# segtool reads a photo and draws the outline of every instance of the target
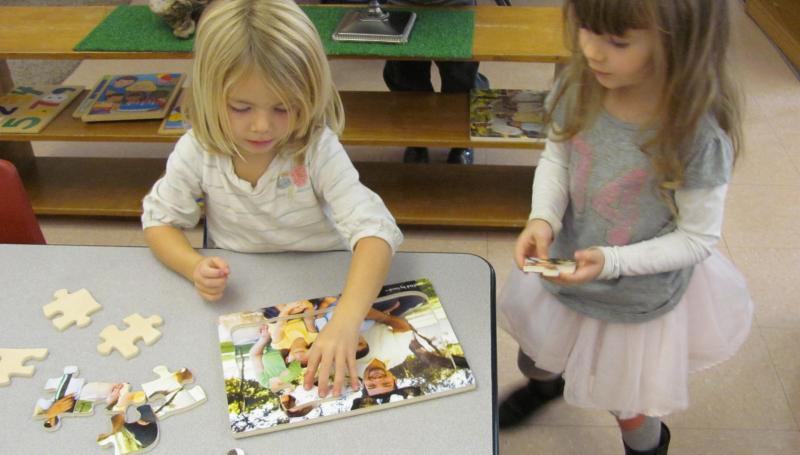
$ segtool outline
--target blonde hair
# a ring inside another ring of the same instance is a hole
[[[318,140],[326,125],[339,135],[343,129],[344,113],[340,97],[333,83],[324,50],[317,31],[311,21],[292,0],[217,0],[207,8],[200,20],[195,39],[192,87],[192,95],[187,111],[195,137],[207,151],[238,156],[227,113],[227,98],[232,86],[254,70],[288,110],[290,121],[288,138],[277,145],[280,151],[302,161],[307,149]]]
[[[555,139],[560,141],[567,140],[589,127],[601,110],[605,91],[593,75],[578,44],[578,32],[582,27],[598,34],[623,35],[628,29],[656,29],[660,44],[654,56],[656,71],[663,71],[665,83],[662,89],[655,119],[642,128],[654,128],[656,133],[642,145],[642,151],[649,156],[659,190],[673,209],[670,191],[682,187],[684,170],[699,127],[704,117],[710,114],[733,142],[734,159],[738,155],[741,143],[740,101],[726,64],[730,30],[728,1],[722,0],[566,0],[564,6],[567,41],[573,56],[565,71],[564,83],[554,96],[549,115]],[[562,100],[567,114],[563,125],[553,125],[552,118],[554,109]],[[571,96],[563,96],[569,88]]]

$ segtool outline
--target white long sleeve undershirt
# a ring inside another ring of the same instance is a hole
[[[674,231],[655,238],[623,246],[603,246],[598,248],[603,252],[605,260],[604,267],[598,279],[605,280],[626,276],[650,274],[683,268],[696,264],[707,258],[720,238],[727,184],[713,187],[677,190],[674,196],[679,215]],[[548,140],[537,167],[533,187],[532,209],[529,219],[541,219],[549,223],[553,229],[554,235],[558,235],[562,227],[561,222],[569,201],[568,155],[562,144]]]

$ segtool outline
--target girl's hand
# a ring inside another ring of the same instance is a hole
[[[574,257],[576,261],[576,269],[574,273],[561,273],[556,277],[542,277],[542,278],[561,285],[581,284],[595,280],[601,273],[604,265],[605,259],[601,250],[597,248],[591,248],[582,250],[575,251]]]
[[[533,219],[528,221],[527,225],[518,237],[515,248],[514,258],[518,267],[522,269],[526,257],[532,256],[544,259],[548,258],[548,250],[553,241],[553,231],[549,223],[540,219]]]
[[[230,272],[229,266],[222,258],[216,257],[204,257],[195,266],[192,276],[192,280],[198,292],[202,298],[208,301],[217,301],[222,297],[227,283],[227,278]]]
[[[349,373],[352,389],[357,390],[360,386],[356,365],[355,355],[358,343],[358,330],[361,321],[350,322],[339,319],[334,316],[325,326],[311,347],[306,372],[304,378],[304,386],[306,390],[310,390],[314,382],[315,374],[318,379],[318,394],[321,398],[328,395],[329,379],[332,367],[334,372],[333,395],[339,397],[342,391],[346,375]]]

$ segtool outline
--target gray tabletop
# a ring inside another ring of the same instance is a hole
[[[47,379],[60,376],[65,366],[76,365],[87,382],[129,382],[138,390],[141,383],[156,379],[152,367],[163,364],[173,371],[185,366],[195,373],[195,382],[203,387],[209,400],[199,407],[159,422],[160,439],[153,453],[183,453],[224,454],[231,448],[242,448],[248,455],[296,453],[354,454],[367,453],[429,453],[478,454],[497,453],[497,434],[493,413],[496,396],[496,363],[494,355],[494,274],[490,265],[480,257],[465,254],[397,253],[387,283],[429,278],[440,298],[477,380],[476,390],[384,410],[236,440],[229,430],[217,331],[217,315],[301,299],[335,294],[341,291],[351,256],[346,252],[271,254],[239,254],[226,251],[213,251],[231,263],[231,276],[224,301],[214,304],[203,302],[189,282],[161,266],[146,248],[0,245],[0,310],[0,348],[49,348],[49,357],[43,361],[28,361],[37,368],[33,378],[12,377],[10,386],[0,387],[0,445],[3,453],[114,453],[95,444],[96,435],[110,431],[110,419],[99,405],[91,417],[65,417],[61,429],[47,433],[32,416],[36,400],[48,395],[42,390]],[[127,361],[114,351],[108,358],[96,353],[100,330],[111,323],[124,328],[123,318],[136,311],[145,316],[159,314],[164,320],[161,340],[149,347],[139,343],[140,355]],[[65,288],[72,292],[85,287],[103,307],[85,328],[72,327],[60,333],[43,315],[42,306],[52,301],[54,291]]]

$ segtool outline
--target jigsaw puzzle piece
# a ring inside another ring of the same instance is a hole
[[[31,365],[29,366],[23,365],[29,360],[33,359],[41,361],[47,357],[49,351],[45,348],[19,349],[9,348],[0,348],[0,387],[10,384],[10,377],[15,376],[32,377],[35,372],[35,367]]]
[[[130,383],[111,383],[93,382],[85,385],[81,391],[77,408],[85,409],[89,416],[92,414],[94,405],[102,403],[107,413],[123,413],[130,405],[135,404],[140,405],[145,403],[146,399],[144,392],[140,391],[132,392]]]
[[[109,355],[115,348],[124,358],[129,359],[139,354],[139,348],[134,344],[140,339],[144,341],[147,346],[154,344],[161,336],[161,332],[153,327],[162,325],[163,321],[160,316],[156,315],[145,318],[135,312],[122,320],[129,326],[124,330],[120,330],[116,325],[110,325],[106,327],[101,331],[100,336],[104,341],[97,345],[97,351],[104,355]]]
[[[92,296],[87,289],[81,289],[73,293],[69,293],[66,289],[60,289],[53,294],[56,300],[43,306],[43,310],[45,317],[51,319],[53,324],[58,330],[62,331],[74,324],[80,327],[87,327],[91,322],[90,315],[100,310],[102,307]]]
[[[161,365],[154,368],[153,372],[158,375],[159,379],[142,384],[142,388],[149,402],[163,399],[163,403],[155,408],[155,414],[160,420],[175,414],[191,409],[205,402],[207,398],[203,389],[199,386],[189,388],[185,386],[193,381],[193,374],[186,367],[171,373],[166,366]]]
[[[98,435],[97,440],[98,445],[105,448],[114,446],[114,455],[142,453],[152,449],[158,443],[159,432],[157,419],[150,405],[141,405],[136,408],[139,414],[139,418],[131,422],[126,421],[126,414],[116,414],[111,417],[111,432]]]
[[[64,368],[62,377],[48,379],[45,385],[45,390],[53,393],[51,397],[39,399],[36,404],[34,411],[34,418],[39,419],[44,419],[43,429],[50,431],[54,431],[61,427],[61,415],[81,415],[81,412],[75,412],[77,402],[81,391],[86,380],[77,377],[79,373],[77,367],[73,366],[68,366]]]

